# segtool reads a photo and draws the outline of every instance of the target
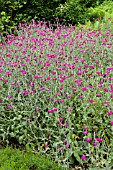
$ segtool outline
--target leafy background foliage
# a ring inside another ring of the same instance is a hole
[[[105,11],[109,13],[111,8],[112,11],[111,0],[109,3],[107,0],[105,5],[104,3],[104,9],[103,6],[97,7],[105,1],[101,0],[93,0],[95,1],[89,0],[40,0],[31,0],[33,1],[25,0],[4,0],[6,1],[2,0],[0,2],[0,32],[4,35],[6,35],[7,30],[9,32],[14,31],[14,26],[18,26],[20,22],[21,23],[25,23],[28,22],[32,19],[34,19],[38,21],[42,19],[43,18],[45,18],[45,21],[50,22],[53,24],[55,23],[56,25],[56,18],[59,18],[59,22],[66,25],[73,24],[82,23],[82,24],[89,20],[90,20],[94,17],[96,18],[104,15]],[[91,8],[90,9],[90,10],[87,9]]]

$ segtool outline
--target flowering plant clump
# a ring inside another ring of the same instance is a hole
[[[51,155],[56,161],[63,163],[64,167],[69,167],[70,164],[80,164],[84,168],[85,166],[92,167],[109,168],[112,164],[113,158],[113,55],[113,35],[112,30],[105,29],[104,33],[99,29],[95,31],[88,29],[85,30],[71,26],[67,28],[62,26],[58,27],[55,31],[46,27],[46,24],[42,22],[38,24],[34,20],[31,25],[20,25],[20,30],[15,30],[19,36],[7,35],[8,39],[6,43],[0,45],[0,138],[1,142],[5,142],[10,143],[15,140],[16,142],[26,145],[28,142],[36,151]]]

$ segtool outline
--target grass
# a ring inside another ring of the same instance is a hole
[[[57,164],[48,158],[43,155],[42,155],[35,153],[35,154],[30,150],[25,151],[21,151],[18,149],[12,149],[12,147],[7,147],[4,149],[0,149],[0,158],[1,156],[0,163],[0,170],[7,170],[5,169],[10,170],[46,170],[44,169],[51,170],[62,170],[62,166]]]
[[[73,27],[71,26],[67,28],[63,27],[58,28],[54,31],[41,24],[42,23],[37,24],[34,22],[30,25],[21,25],[19,32],[15,28],[15,31],[18,36],[8,35],[8,41],[0,46],[0,107],[1,111],[0,118],[0,140],[3,145],[9,144],[26,146],[30,144],[30,148],[36,152],[49,157],[56,162],[62,165],[63,169],[68,169],[73,166],[74,168],[80,167],[83,169],[113,169],[113,136],[113,64],[112,56],[113,50],[113,44],[112,35],[113,37],[112,21],[109,20],[107,23],[102,22],[101,28],[99,27],[94,30],[92,30],[86,27]],[[15,166],[14,159],[12,165],[8,161],[8,166]],[[28,161],[29,158],[25,159],[30,163],[33,161]]]

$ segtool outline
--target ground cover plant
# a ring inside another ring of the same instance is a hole
[[[11,147],[7,147],[4,149],[0,149],[0,158],[1,156],[0,163],[0,169],[3,170],[7,169],[8,170],[30,170],[28,169],[33,170],[46,170],[44,169],[51,170],[49,169],[54,170],[62,170],[62,167],[58,165],[54,162],[49,159],[47,159],[43,154],[43,156],[39,154],[35,153],[37,154],[32,153],[32,150],[28,149],[26,153],[26,151],[21,151],[18,149],[12,149]]]
[[[70,165],[76,166],[80,165],[84,169],[103,168],[112,169],[113,161],[113,58],[112,54],[113,50],[113,40],[112,21],[109,20],[109,29],[105,23],[104,27],[103,33],[99,27],[96,31],[89,29],[78,28],[73,26],[67,28],[64,26],[60,26],[55,30],[53,32],[52,27],[47,29],[46,24],[40,22],[38,25],[35,21],[30,25],[21,24],[19,31],[15,30],[19,36],[7,35],[8,41],[0,45],[0,137],[1,143],[30,145],[33,150],[50,156],[57,162],[62,163],[64,168],[68,169]]]

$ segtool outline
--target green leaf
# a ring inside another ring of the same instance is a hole
[[[108,146],[109,146],[110,142],[110,141],[106,135],[105,139]]]
[[[6,15],[5,11],[3,11],[2,10],[1,15]]]
[[[19,143],[21,144],[22,143],[24,139],[24,135],[23,135],[19,137]]]
[[[15,137],[15,135],[12,131],[10,134],[11,137]]]
[[[73,164],[75,160],[72,156],[69,158],[70,164]]]
[[[57,142],[53,144],[53,147],[57,147],[59,143],[60,144],[64,142],[61,141],[59,142]]]
[[[2,134],[3,140],[3,142],[6,138],[6,132]]]
[[[24,5],[19,5],[19,8],[22,8],[23,6]]]
[[[30,149],[30,146],[28,142],[25,146],[27,151],[31,150]]]
[[[81,159],[79,155],[77,155],[79,154],[75,152],[74,155],[78,162],[81,162]]]
[[[107,154],[108,153],[102,150],[99,150],[99,152],[103,154]]]
[[[78,148],[78,143],[75,139],[74,143]]]
[[[23,124],[21,125],[25,125],[24,126],[28,123],[25,121],[21,123]]]

